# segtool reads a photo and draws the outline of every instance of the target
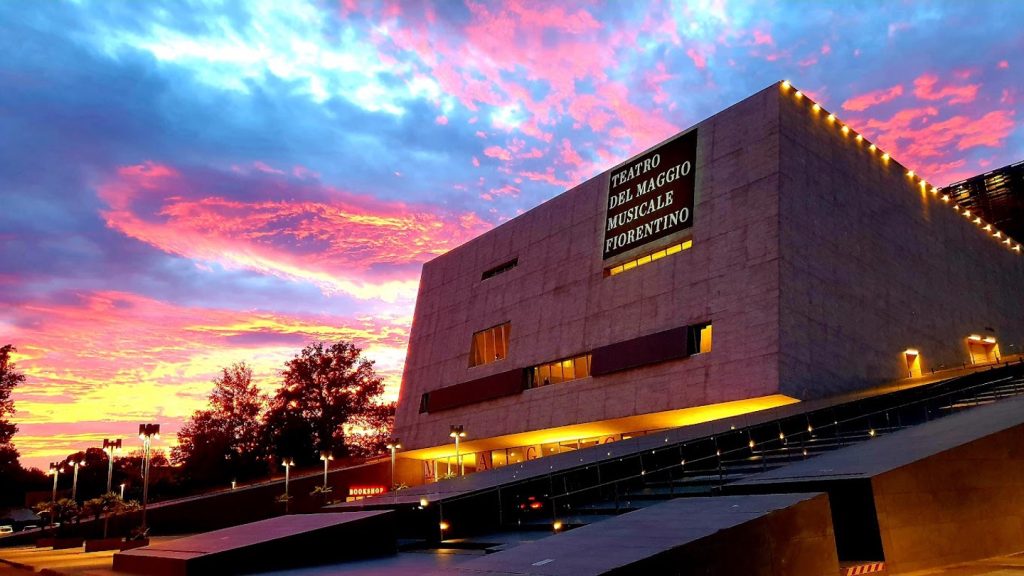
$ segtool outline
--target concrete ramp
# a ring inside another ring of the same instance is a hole
[[[889,574],[900,574],[1019,552],[1024,546],[1024,397],[1015,397],[972,409],[735,482],[722,487],[726,494],[758,494],[788,492],[827,492],[830,497],[840,560],[884,560]]]
[[[114,571],[157,576],[187,576],[233,574],[343,561],[348,559],[394,553],[396,549],[394,514],[387,511],[362,512],[311,514],[283,516],[182,538],[115,554],[113,565]]]
[[[460,574],[563,576],[580,576],[678,573],[681,567],[694,574],[730,576],[738,574],[785,574],[789,576],[835,576],[839,571],[827,496],[823,494],[786,494],[776,495],[676,499],[460,564],[455,571]]]

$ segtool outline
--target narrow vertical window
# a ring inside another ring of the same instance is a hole
[[[687,326],[687,355],[701,354],[710,352],[712,348],[712,324],[709,322]]]

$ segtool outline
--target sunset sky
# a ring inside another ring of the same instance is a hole
[[[171,433],[204,401],[219,368],[244,359],[270,391],[285,361],[312,340],[354,339],[387,379],[390,397],[397,396],[421,264],[784,77],[930,182],[940,185],[1024,159],[1023,2],[608,2],[281,2],[1,2],[0,12],[0,343],[17,346],[16,363],[28,379],[15,393],[22,464],[38,466],[111,437],[132,438],[139,422],[160,422]]]

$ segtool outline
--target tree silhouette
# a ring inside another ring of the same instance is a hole
[[[392,402],[371,405],[362,413],[355,416],[351,421],[351,429],[349,433],[350,445],[350,450],[353,455],[368,456],[378,455],[387,451],[386,446],[392,435],[396,407],[396,403]]]
[[[20,454],[12,442],[13,437],[19,428],[9,419],[15,414],[14,402],[11,396],[14,388],[25,380],[25,376],[17,371],[10,357],[16,350],[11,344],[0,347],[0,507],[17,503],[22,501],[25,489],[32,481],[30,473],[22,469],[19,460]]]
[[[25,380],[25,376],[15,370],[15,366],[10,357],[16,350],[12,345],[8,344],[0,347],[0,448],[10,445],[14,434],[17,432],[17,426],[8,419],[14,414],[14,403],[11,397],[14,388]]]
[[[374,371],[373,362],[361,356],[361,350],[350,342],[340,341],[329,346],[322,342],[316,342],[306,347],[285,365],[282,384],[273,397],[265,420],[268,436],[276,454],[281,457],[293,457],[299,466],[316,462],[319,450],[332,450],[336,457],[349,455],[344,427],[372,410],[384,390],[383,381]]]
[[[182,465],[182,474],[191,481],[200,484],[224,483],[234,479],[247,479],[266,471],[266,451],[261,428],[261,417],[266,405],[267,399],[252,382],[252,370],[244,363],[238,363],[222,370],[222,374],[214,381],[214,388],[209,397],[209,408],[197,411],[177,434],[178,445],[172,449],[172,461]]]

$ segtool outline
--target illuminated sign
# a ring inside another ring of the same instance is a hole
[[[693,130],[612,170],[610,175],[604,229],[603,259],[608,258],[691,227],[693,219],[697,131]]]
[[[382,494],[387,490],[382,486],[351,486],[348,490],[349,497],[361,497],[372,496]]]

